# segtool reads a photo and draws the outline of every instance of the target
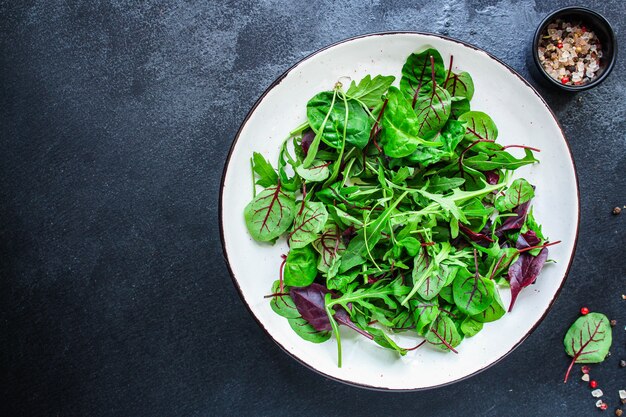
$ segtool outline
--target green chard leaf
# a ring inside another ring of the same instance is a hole
[[[415,297],[409,301],[409,307],[412,312],[416,330],[420,335],[424,335],[429,330],[429,325],[435,321],[439,314],[439,308],[437,299],[429,300],[425,300],[418,297]]]
[[[320,182],[325,180],[329,177],[330,173],[329,166],[331,162],[325,162],[318,160],[314,160],[310,167],[306,168],[302,165],[299,165],[295,170],[300,177],[306,181],[311,182]]]
[[[281,185],[278,185],[267,188],[257,195],[244,209],[244,218],[250,235],[257,241],[272,241],[288,230],[294,220],[295,214],[295,200],[292,193],[283,191]]]
[[[473,316],[472,318],[477,321],[484,323],[492,322],[498,320],[506,314],[506,310],[503,304],[498,290],[494,287],[493,296],[493,300],[491,304],[485,310],[478,314]]]

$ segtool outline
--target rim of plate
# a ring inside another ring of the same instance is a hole
[[[503,61],[484,50],[476,46],[457,39],[433,33],[414,31],[386,31],[363,34],[344,39],[321,48],[299,60],[286,70],[267,87],[248,112],[241,124],[229,149],[224,166],[220,183],[220,188],[218,213],[223,257],[234,285],[240,297],[248,311],[268,337],[282,349],[289,356],[312,371],[329,379],[355,387],[384,392],[407,392],[424,391],[446,386],[468,379],[495,365],[511,354],[516,349],[530,336],[543,321],[558,297],[568,277],[576,252],[578,242],[580,221],[580,196],[579,181],[575,163],[572,152],[562,127],[552,110],[534,87],[516,71]],[[437,38],[456,43],[483,53],[489,58],[497,62],[523,82],[539,99],[551,116],[562,134],[573,167],[576,186],[576,197],[578,204],[575,237],[571,255],[563,278],[553,297],[545,309],[542,315],[522,338],[507,352],[491,363],[465,376],[440,384],[427,387],[400,389],[387,388],[360,383],[344,379],[327,374],[309,364],[288,350],[271,335],[259,318],[255,315],[250,306],[246,301],[230,263],[228,255],[224,233],[223,212],[223,204],[224,184],[231,157],[243,129],[251,116],[263,101],[268,93],[281,83],[296,67],[320,53],[336,46],[362,38],[403,34],[410,35],[418,35]]]

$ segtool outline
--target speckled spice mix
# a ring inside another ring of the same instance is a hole
[[[573,23],[559,19],[548,25],[539,42],[538,51],[539,60],[548,75],[565,85],[583,85],[595,79],[600,68],[600,60],[603,54],[600,42],[595,33],[581,23]]]

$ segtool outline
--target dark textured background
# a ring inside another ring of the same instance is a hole
[[[361,33],[389,30],[417,30],[448,34],[488,50],[526,76],[525,55],[533,29],[548,11],[569,1],[360,1],[250,2],[124,1],[0,1],[0,330],[2,415],[92,416],[291,415],[344,415],[595,416],[594,401],[575,370],[571,384],[561,384],[568,361],[562,349],[562,337],[582,304],[618,319],[612,356],[593,370],[612,408],[617,404],[617,389],[626,387],[626,369],[617,368],[618,356],[624,357],[625,293],[626,214],[611,216],[612,207],[626,204],[626,85],[622,58],[605,84],[589,92],[566,96],[540,90],[560,119],[572,147],[580,179],[582,217],[578,249],[568,281],[550,314],[526,342],[498,365],[469,380],[433,391],[399,394],[372,392],[328,381],[290,359],[262,332],[241,303],[223,262],[219,236],[217,204],[221,172],[229,146],[248,109],[273,80],[302,57],[330,43]],[[607,16],[617,28],[623,48],[626,8],[621,0],[584,2]]]

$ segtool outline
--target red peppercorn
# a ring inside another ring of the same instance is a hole
[[[594,389],[597,388],[598,384],[596,380],[591,380],[589,383],[590,387]]]
[[[600,409],[604,411],[605,409],[606,411],[608,407],[607,403],[603,403],[600,405]]]
[[[583,33],[587,32],[587,28],[585,26],[581,26],[581,30]]]
[[[559,42],[558,44],[557,42],[557,48],[561,49],[562,47],[563,49],[563,43]]]
[[[561,79],[561,83],[563,84],[567,84],[569,82],[569,78],[568,77],[564,77]]]
[[[580,311],[581,314],[583,315],[587,315],[589,313],[589,309],[586,307],[582,307]]]
[[[584,374],[588,374],[590,372],[591,368],[589,366],[585,365],[583,365],[581,369]]]

